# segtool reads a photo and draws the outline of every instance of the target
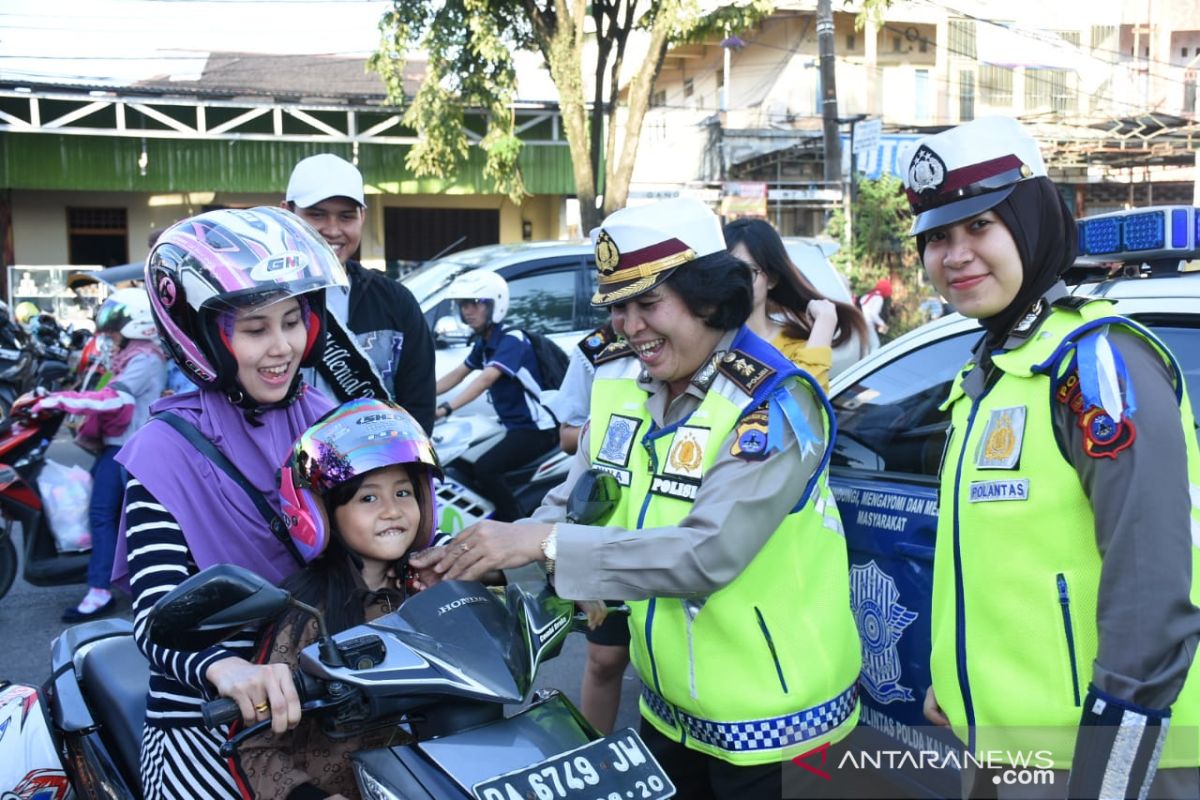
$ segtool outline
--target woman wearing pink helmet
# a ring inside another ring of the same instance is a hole
[[[130,475],[113,578],[131,586],[135,638],[152,665],[139,775],[145,797],[240,797],[236,781],[218,751],[225,734],[204,728],[199,707],[204,700],[224,696],[236,700],[247,723],[271,717],[274,730],[281,733],[299,721],[299,702],[286,667],[251,663],[256,631],[199,652],[181,652],[153,645],[146,637],[145,617],[154,602],[191,574],[215,563],[235,563],[278,583],[304,565],[278,517],[280,503],[275,472],[298,436],[331,407],[329,401],[302,384],[299,368],[315,364],[324,341],[325,288],[346,285],[345,273],[331,248],[299,218],[276,207],[208,212],[178,223],[161,235],[146,261],[146,280],[153,316],[168,352],[200,390],[161,399],[151,410],[156,414],[117,455]]]
[[[432,444],[417,421],[403,408],[383,401],[363,399],[346,403],[324,417],[301,435],[281,473],[280,495],[289,530],[301,553],[312,562],[282,584],[297,600],[322,609],[330,632],[337,632],[396,610],[423,583],[408,574],[408,555],[434,543],[436,516],[435,478],[442,475]],[[306,719],[286,734],[254,736],[240,746],[238,764],[242,778],[258,800],[304,796],[358,797],[349,753],[394,744],[404,733],[394,727],[334,741],[323,734],[317,724]],[[316,640],[316,625],[308,614],[289,611],[262,637],[259,659],[295,668],[301,650]]]

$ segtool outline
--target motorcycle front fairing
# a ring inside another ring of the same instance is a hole
[[[302,671],[327,681],[339,681],[359,689],[369,701],[410,699],[410,709],[432,702],[456,700],[502,704],[523,702],[532,685],[537,661],[548,656],[569,630],[573,607],[570,601],[534,595],[518,587],[507,587],[503,598],[477,582],[444,581],[409,599],[396,611],[333,636],[339,649],[352,655],[347,666],[341,667],[322,662],[317,645],[306,647],[299,658]]]
[[[473,786],[492,777],[538,763],[597,739],[600,735],[562,694],[555,692],[523,709],[520,713],[479,727],[412,744],[361,752],[353,755],[357,777],[364,797],[381,798],[424,798],[471,797]]]

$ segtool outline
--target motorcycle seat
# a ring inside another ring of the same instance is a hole
[[[141,793],[139,765],[141,742],[145,716],[147,687],[149,683],[149,664],[130,636],[115,636],[98,642],[85,653],[80,670],[84,692],[95,720],[99,724],[101,735],[130,785],[136,787],[139,797]]]

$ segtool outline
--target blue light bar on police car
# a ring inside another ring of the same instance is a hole
[[[1118,261],[1131,259],[1194,258],[1200,245],[1200,209],[1186,206],[1158,206],[1104,214],[1078,220],[1079,258],[1097,261]]]

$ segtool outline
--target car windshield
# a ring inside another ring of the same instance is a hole
[[[479,266],[495,256],[495,254],[482,249],[453,255],[427,263],[402,279],[402,283],[411,291],[424,309],[431,296],[443,289],[461,273]]]

